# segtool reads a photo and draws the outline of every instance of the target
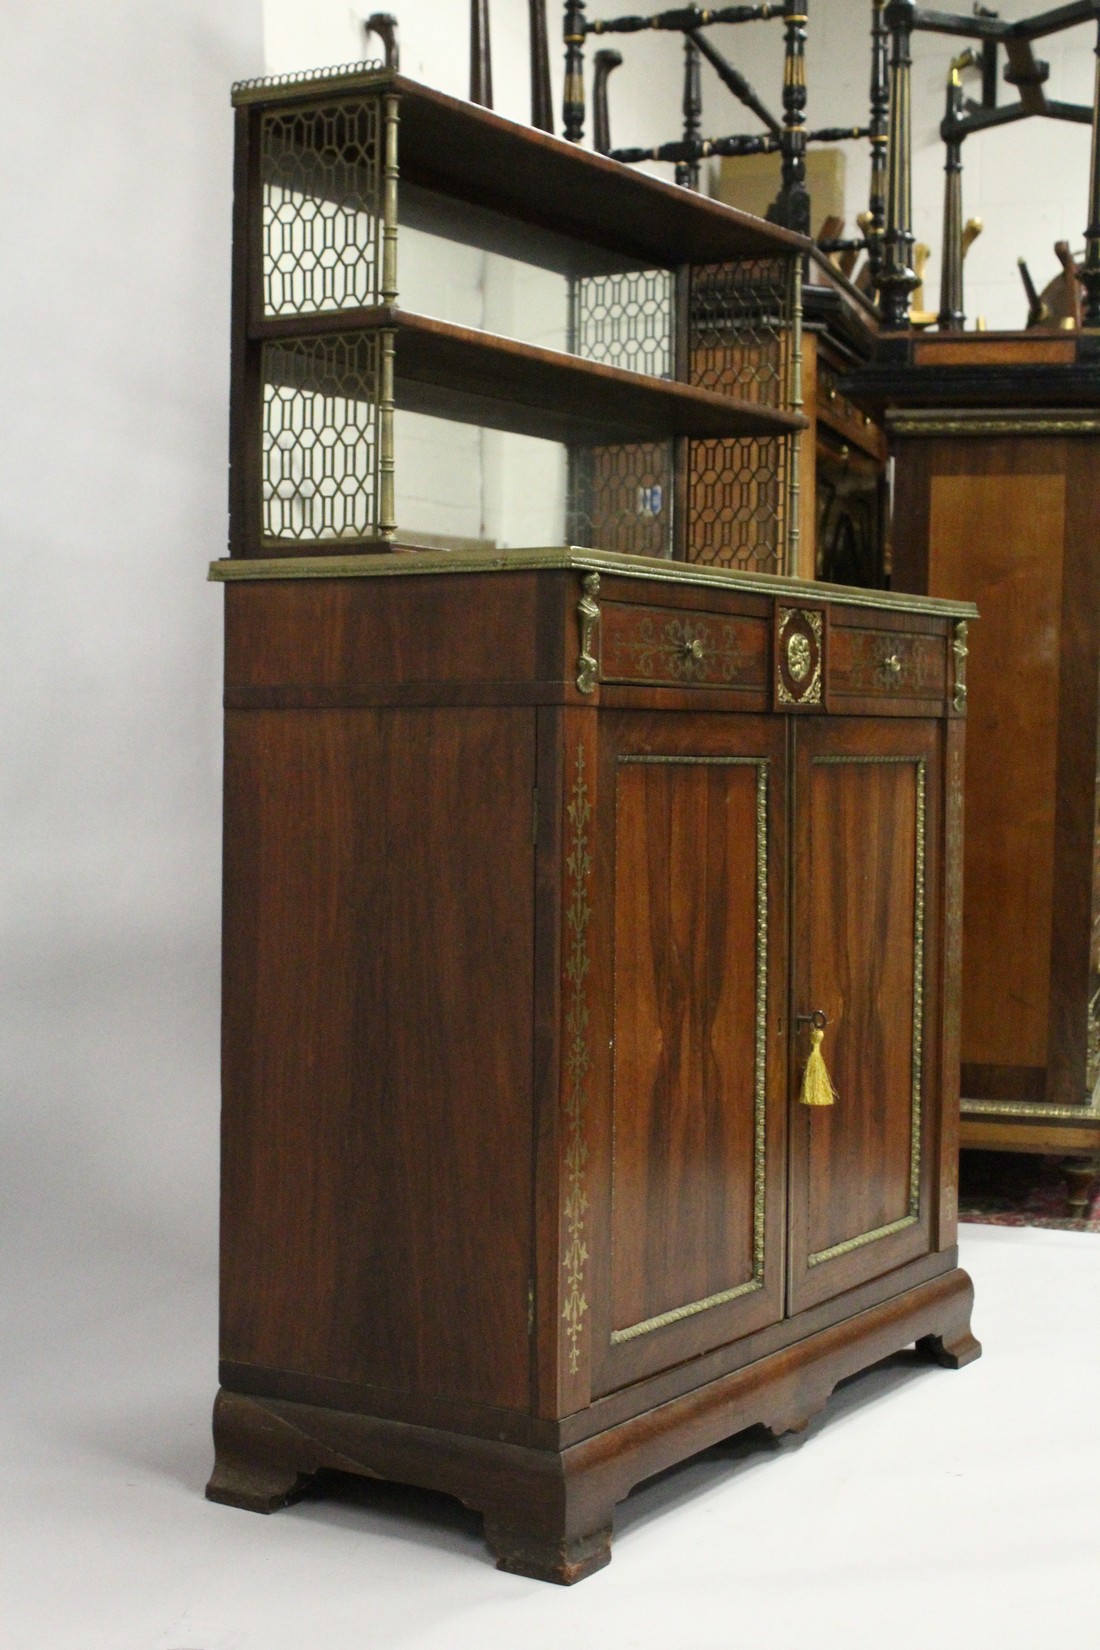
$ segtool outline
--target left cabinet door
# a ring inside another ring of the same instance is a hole
[[[782,1318],[785,1072],[786,836],[785,728],[782,719],[743,715],[607,712],[600,714],[595,925],[612,1002],[610,1090],[592,1127],[592,1228],[593,1392],[604,1392],[759,1329]]]

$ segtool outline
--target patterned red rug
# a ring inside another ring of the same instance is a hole
[[[1069,1212],[1067,1182],[1058,1160],[1028,1154],[964,1151],[961,1156],[959,1221],[1008,1226],[1031,1226],[1070,1230],[1100,1232],[1100,1182],[1095,1188],[1084,1218],[1072,1218]]]

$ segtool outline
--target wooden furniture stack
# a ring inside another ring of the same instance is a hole
[[[712,293],[726,261],[801,257],[802,243],[726,209],[384,74],[247,88],[239,115],[233,554],[212,571],[226,586],[225,914],[221,1374],[211,1498],[269,1512],[331,1468],[448,1490],[482,1513],[500,1566],[564,1583],[608,1562],[613,1506],[641,1479],[750,1424],[800,1431],[840,1379],[911,1343],[954,1368],[978,1354],[969,1326],[972,1289],[956,1254],[957,1095],[966,603],[848,590],[706,564],[707,532],[688,511],[673,557],[588,548],[395,553],[349,514],[342,535],[301,532],[311,506],[295,504],[296,544],[273,543],[266,399],[339,396],[315,375],[264,386],[263,347],[338,335],[356,371],[361,332],[392,333],[393,381],[458,416],[553,416],[591,443],[654,433],[788,441],[799,416],[679,382],[446,333],[358,303],[273,324],[264,313],[263,195],[295,173],[285,153],[266,176],[261,124],[270,114],[305,142],[320,113],[377,104],[376,131],[400,132],[417,182],[635,256],[666,235],[670,257],[705,258]],[[803,1069],[816,1039],[836,1089],[833,1105],[802,1105]],[[381,432],[387,368],[369,409],[339,415]],[[678,307],[676,360],[690,363],[690,306]],[[393,192],[405,151],[394,143],[385,168]],[[723,351],[756,351],[725,329]],[[450,134],[434,161],[427,133]]]
[[[1100,507],[1100,365],[1094,334],[1031,333],[885,339],[877,364],[860,375],[859,390],[885,409],[895,458],[894,587],[976,601],[982,618],[967,640],[971,733],[966,800],[967,825],[962,1012],[962,1138],[964,1145],[1069,1157],[1071,1196],[1082,1210],[1100,1168],[1100,787],[1096,757],[1100,727],[1100,592],[1096,574]]]

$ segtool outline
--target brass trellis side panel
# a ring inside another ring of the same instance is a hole
[[[687,352],[689,382],[766,407],[797,410],[801,403],[799,298],[790,268],[799,260],[761,259],[693,266],[690,273]],[[688,561],[773,574],[786,571],[797,502],[797,441],[779,436],[688,443]]]
[[[587,1125],[593,1057],[589,998],[592,853],[590,837],[593,805],[584,740],[578,738],[573,759],[571,785],[566,811],[566,836],[563,949],[564,1097],[564,1145],[565,1197],[563,1206],[565,1297],[562,1311],[570,1376],[578,1375],[587,1316],[588,1230],[588,1158]]]
[[[384,99],[366,95],[358,100],[326,100],[307,106],[263,111],[260,120],[262,279],[264,313],[269,316],[287,316],[369,306],[381,301],[383,289],[383,212],[386,178]]]
[[[262,347],[263,417],[261,436],[262,529],[265,540],[308,541],[368,538],[383,526],[379,409],[385,398],[387,351],[392,362],[392,337],[381,333],[350,333],[266,342]]]

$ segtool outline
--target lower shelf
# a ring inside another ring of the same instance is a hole
[[[941,1364],[958,1369],[981,1354],[969,1327],[974,1292],[968,1274],[958,1268],[767,1357],[558,1452],[221,1389],[214,1410],[215,1467],[206,1492],[211,1500],[259,1512],[273,1512],[302,1493],[316,1474],[328,1468],[447,1492],[484,1515],[487,1540],[501,1568],[541,1580],[571,1585],[609,1562],[614,1507],[637,1483],[750,1426],[761,1424],[777,1435],[802,1429],[825,1404],[837,1383],[914,1342]]]

